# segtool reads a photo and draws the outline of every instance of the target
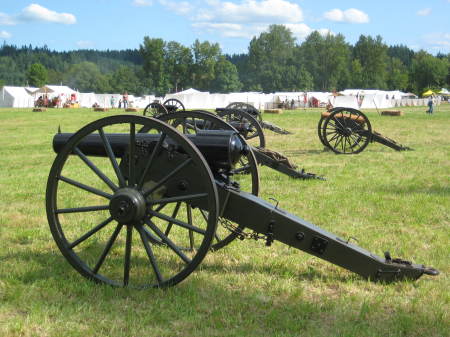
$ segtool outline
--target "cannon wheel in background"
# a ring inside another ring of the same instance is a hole
[[[160,120],[165,122],[186,134],[196,134],[198,130],[229,130],[234,131],[238,134],[237,130],[229,124],[217,116],[207,111],[197,110],[192,111],[184,111],[171,113],[160,116]],[[256,159],[251,149],[248,154],[242,157],[240,161],[234,169],[232,178],[239,183],[241,190],[257,196],[259,192],[259,173]],[[213,242],[211,250],[217,250],[227,245],[239,236],[238,233],[232,232],[220,225],[227,220],[219,218],[219,222]],[[241,226],[235,225],[241,231],[245,228]]]
[[[251,104],[243,102],[232,102],[226,106],[226,109],[235,109],[240,110],[246,112],[250,114],[259,121],[263,121],[262,120],[261,112]]]
[[[257,147],[265,147],[265,136],[262,128],[260,124],[256,118],[252,115],[242,110],[236,109],[228,109],[223,112],[218,112],[218,115],[228,123],[236,122],[241,123],[250,123],[251,130],[247,135],[243,135],[247,142],[251,145]]]
[[[319,139],[324,146],[327,147],[329,147],[328,146],[323,137],[323,125],[326,118],[327,117],[325,117],[321,115],[319,120],[317,130]]]
[[[73,135],[56,157],[48,178],[46,196],[46,210],[51,232],[58,247],[66,259],[80,274],[96,282],[120,287],[127,286],[135,288],[166,287],[174,285],[181,281],[197,268],[209,250],[216,230],[218,211],[218,196],[215,181],[207,163],[195,145],[182,134],[161,121],[143,116],[129,115],[118,115],[100,119],[85,126]],[[148,154],[150,159],[141,162],[127,159],[138,158],[142,150],[135,139],[137,131],[143,129],[147,132],[161,134],[160,140]],[[167,172],[154,173],[159,164],[167,163],[166,147],[163,141],[167,138],[183,149],[184,155],[177,157],[177,166]],[[104,157],[87,157],[78,147],[80,142],[93,134],[100,138],[108,155]],[[105,135],[111,132],[129,134],[129,143],[127,153],[120,164],[111,149],[111,143]],[[193,214],[187,219],[176,212],[180,198],[184,201],[190,200],[202,202],[205,214]],[[178,197],[174,191],[171,196],[165,194],[169,187],[179,183],[178,179],[186,179],[186,185],[192,184],[196,194],[186,193]],[[181,248],[186,245],[184,237],[188,230],[195,232],[196,248],[186,251]],[[134,218],[125,220],[120,217],[125,214]],[[171,226],[170,238],[165,234]],[[191,178],[190,172],[195,172],[195,178]],[[194,183],[201,180],[201,184]]]
[[[325,143],[332,151],[338,154],[355,154],[359,153],[365,149],[371,140],[372,136],[372,130],[370,122],[366,115],[358,110],[350,108],[335,108],[329,116],[324,120],[322,131],[322,136]]]
[[[183,104],[180,100],[174,98],[170,98],[163,102],[163,104],[167,111],[171,113],[176,111],[185,110],[185,108]]]
[[[148,104],[144,110],[143,115],[146,116],[152,117],[156,117],[163,114],[167,114],[168,112],[164,105],[161,105],[163,104],[157,102],[153,102],[153,103]]]

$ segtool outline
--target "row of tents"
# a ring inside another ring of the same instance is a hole
[[[267,94],[256,92],[248,92],[220,94],[199,91],[191,88],[177,93],[167,95],[159,98],[152,95],[140,97],[129,95],[128,99],[130,107],[143,108],[155,100],[164,101],[171,98],[175,98],[181,101],[187,109],[213,109],[226,106],[232,102],[244,102],[249,103],[260,109],[267,109],[283,107],[296,108],[325,106],[329,104],[333,106],[341,106],[358,109],[373,108],[380,109],[404,106],[418,106],[427,104],[427,99],[419,98],[413,94],[399,91],[366,90],[360,89],[349,89],[339,92],[279,92]],[[115,93],[111,94],[81,93],[65,86],[46,85],[40,88],[3,86],[0,93],[0,107],[29,108],[34,106],[39,97],[46,96],[51,99],[57,96],[62,103],[71,100],[76,100],[77,106],[86,107],[98,106],[106,108],[111,108],[114,101],[114,107],[118,107],[118,103],[122,98],[122,94]],[[446,89],[442,89],[442,96],[450,95]],[[427,96],[436,94],[423,93]],[[436,100],[436,105],[441,100]]]

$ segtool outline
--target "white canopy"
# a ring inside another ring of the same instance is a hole
[[[34,100],[32,96],[30,96],[26,89],[23,87],[4,86],[0,93],[0,107],[8,107],[21,108],[34,107]]]

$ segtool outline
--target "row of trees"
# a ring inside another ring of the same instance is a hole
[[[311,33],[302,43],[298,43],[289,29],[282,25],[271,25],[267,31],[252,39],[248,48],[248,53],[236,55],[224,55],[217,43],[195,41],[189,48],[175,41],[167,42],[161,39],[145,37],[138,50],[108,51],[83,50],[67,52],[51,51],[47,48],[17,47],[4,44],[0,49],[0,85],[25,85],[40,86],[46,83],[63,83],[84,92],[128,92],[139,95],[150,93],[159,95],[191,87],[201,90],[226,93],[240,90],[269,92],[280,91],[330,91],[351,88],[401,90],[414,92],[418,94],[429,88],[434,89],[450,85],[450,55],[439,54],[434,56],[424,51],[415,52],[405,46],[387,46],[380,36],[373,37],[361,35],[355,45],[350,45],[341,34],[324,36],[316,32]]]

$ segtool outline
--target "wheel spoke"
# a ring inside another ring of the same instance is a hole
[[[148,203],[150,204],[154,204],[169,203],[183,201],[193,200],[203,198],[208,196],[208,194],[206,193],[201,193],[197,194],[192,194],[183,196],[166,198],[154,200],[152,200]]]
[[[181,205],[181,202],[178,202],[176,205],[172,215],[172,218],[176,218],[177,215]],[[169,222],[167,228],[166,226],[165,235],[168,236],[173,225],[173,222]]]
[[[121,230],[123,225],[119,224],[118,223],[115,230],[106,245],[98,261],[93,270],[94,274],[97,274],[104,261],[107,256],[117,237]]]
[[[74,151],[96,175],[101,179],[115,192],[118,188],[96,165],[92,163],[82,151],[78,149],[79,148],[75,146]]]
[[[342,138],[344,137],[341,136],[340,135],[335,143],[334,148],[337,149],[338,145],[342,142]]]
[[[136,227],[139,233],[148,257],[150,261],[150,263],[155,274],[157,279],[158,285],[161,285],[163,281],[163,278],[159,269],[156,259],[150,246],[145,236],[145,234],[141,226]]]
[[[150,189],[144,192],[143,196],[146,197],[152,193],[165,183],[168,180],[182,169],[192,161],[192,158],[189,158],[183,162],[171,172],[167,175],[160,181],[154,186]]]
[[[191,205],[187,204],[186,203],[187,216],[189,225],[192,226],[192,212]],[[193,250],[194,248],[194,238],[192,230],[189,230],[189,237],[190,249]]]
[[[125,253],[124,268],[124,278],[123,280],[124,286],[127,286],[129,281],[130,267],[131,253],[132,239],[132,235],[133,227],[131,226],[127,226],[126,241]]]
[[[333,136],[328,142],[330,143],[340,136],[339,133],[336,132]],[[325,135],[328,136],[328,134]]]
[[[166,137],[166,133],[162,133],[160,137],[148,160],[147,161],[145,168],[142,174],[138,185],[138,189],[141,189],[144,183],[146,175],[147,175],[150,168],[153,163],[155,158],[159,152]]]
[[[144,233],[150,241],[151,242],[158,244],[162,244],[161,240],[144,227],[142,227],[142,229],[144,232]]]
[[[135,174],[136,174],[135,168],[136,150],[136,136],[135,123],[130,123],[130,139],[129,160],[129,177],[128,186],[133,187],[135,186],[136,182],[136,178]]]
[[[119,167],[115,156],[112,149],[109,141],[105,135],[102,127],[98,131],[100,135],[104,145],[105,149],[113,167],[119,182],[119,186],[121,187],[125,187],[126,183],[122,173]]]
[[[191,259],[186,256],[178,247],[175,243],[166,236],[150,219],[146,219],[145,223],[160,237],[162,241],[166,243],[168,247],[169,247],[186,263],[190,263]]]
[[[58,209],[54,212],[57,214],[70,213],[89,212],[96,211],[107,210],[109,209],[109,205],[103,205],[101,206],[89,206],[85,207],[69,208]]]
[[[59,176],[58,179],[67,183],[74,186],[92,193],[101,196],[105,198],[110,199],[113,197],[111,194],[105,192],[90,186],[86,185],[82,183],[63,176]]]
[[[177,219],[168,216],[161,213],[150,210],[149,213],[159,218],[180,226],[193,231],[200,234],[205,235],[206,231],[197,227],[191,225],[187,223]]]
[[[110,217],[104,221],[89,231],[87,232],[79,238],[71,243],[68,247],[71,249],[72,249],[82,242],[84,241],[90,237],[108,224],[114,219],[111,217]]]

